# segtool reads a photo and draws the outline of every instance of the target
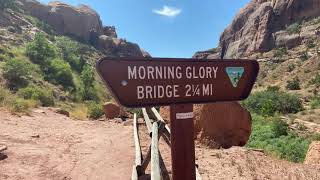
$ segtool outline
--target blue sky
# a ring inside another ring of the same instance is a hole
[[[146,50],[154,57],[173,57],[188,58],[192,56],[196,51],[209,49],[215,47],[218,43],[220,35],[223,31],[231,22],[236,13],[250,1],[248,0],[187,0],[183,1],[179,0],[59,0],[73,5],[84,4],[88,5],[97,11],[100,15],[104,25],[114,25],[117,29],[118,36],[132,42],[138,43],[140,47]],[[50,2],[50,0],[40,0],[45,3]]]

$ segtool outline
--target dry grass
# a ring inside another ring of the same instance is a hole
[[[88,108],[83,104],[79,104],[75,105],[72,109],[71,107],[70,113],[70,115],[73,119],[80,120],[87,120],[88,118]]]

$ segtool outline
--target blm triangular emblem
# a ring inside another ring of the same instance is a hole
[[[228,67],[227,66],[226,71],[233,86],[233,87],[237,87],[240,80],[244,72],[244,68],[242,67]]]

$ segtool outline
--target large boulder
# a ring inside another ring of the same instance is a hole
[[[319,165],[320,163],[320,141],[315,142],[311,143],[310,147],[309,145],[309,149],[308,151],[305,159],[304,164],[308,164]]]
[[[225,29],[220,38],[219,46],[221,57],[225,59],[228,58],[237,58],[248,55],[254,52],[266,52],[280,45],[282,45],[291,47],[297,45],[301,42],[301,38],[297,35],[274,34],[277,32],[284,29],[294,23],[304,20],[320,16],[320,0],[251,0],[251,2],[236,15],[230,26]],[[300,36],[310,36],[310,31],[312,36],[315,36],[315,33],[311,31],[307,30],[307,34]],[[217,52],[213,52],[213,54],[217,54]]]
[[[97,32],[99,34],[103,34],[103,28],[102,23],[98,14],[94,10],[87,6],[83,5],[76,7],[71,6],[64,3],[58,2],[54,2],[47,4],[49,5],[44,5],[36,1],[30,0],[25,0],[24,3],[25,10],[34,16],[46,22],[53,27],[56,32],[60,34],[73,36],[73,37],[89,42],[90,40],[90,32],[93,31]]]
[[[106,117],[107,119],[111,119],[118,118],[120,116],[121,110],[120,106],[118,106],[118,105],[114,103],[109,102],[107,103],[106,103],[103,105],[103,109]]]
[[[229,148],[233,146],[244,146],[247,142],[251,134],[251,117],[250,113],[246,110],[237,102],[220,102],[216,103],[201,105],[194,105],[194,124],[196,136],[201,142],[203,139],[206,144],[209,140],[213,141],[218,147]],[[168,122],[170,122],[170,107],[161,107],[160,110],[161,116]]]

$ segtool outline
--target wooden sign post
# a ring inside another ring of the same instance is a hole
[[[195,167],[195,154],[194,135],[193,112],[193,104],[197,104],[224,101],[233,101],[244,100],[249,96],[258,74],[259,68],[258,62],[253,60],[215,60],[181,59],[141,58],[103,58],[97,62],[97,71],[118,102],[124,106],[132,108],[136,107],[159,106],[163,106],[170,105],[171,131],[171,140],[172,146],[171,150],[172,156],[172,171],[174,180],[194,180],[196,176]]]

